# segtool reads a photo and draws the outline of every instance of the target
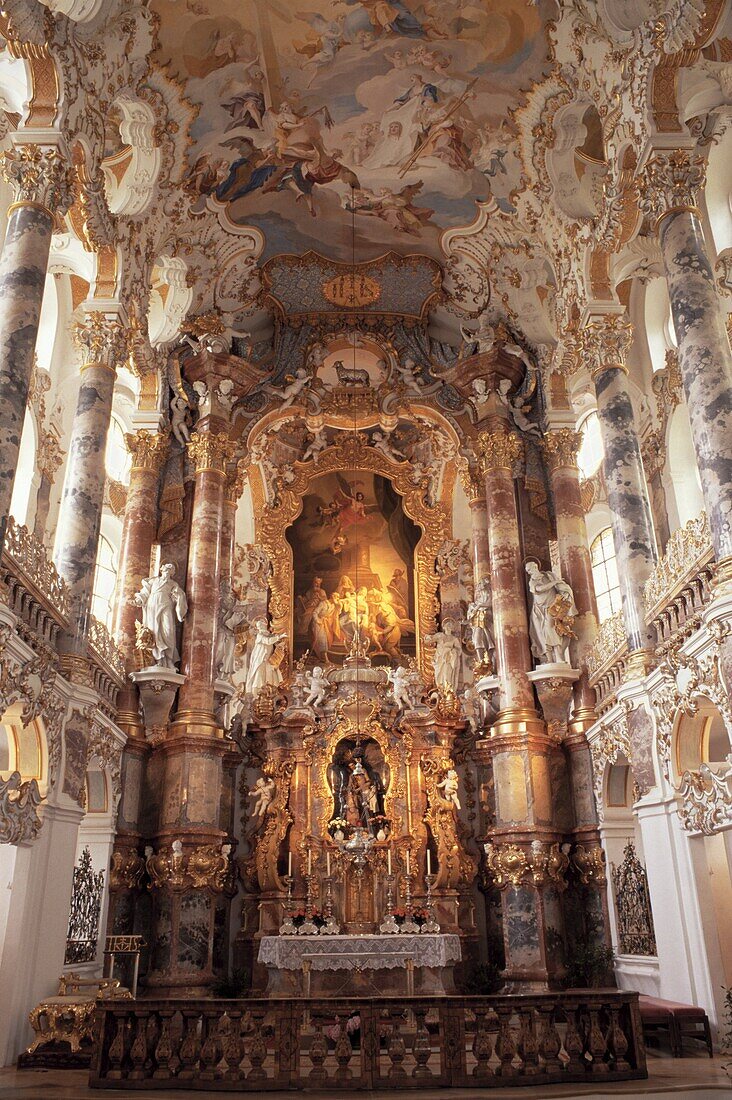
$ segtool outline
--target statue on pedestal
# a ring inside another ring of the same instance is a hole
[[[324,702],[331,685],[321,666],[315,666],[310,674],[308,674],[308,684],[309,692],[304,705],[306,706],[321,707]]]
[[[493,670],[493,655],[495,651],[495,644],[490,627],[491,599],[490,582],[485,577],[476,585],[474,597],[467,609],[467,618],[471,628],[472,642],[480,669]]]
[[[573,592],[570,586],[552,571],[541,571],[536,561],[526,563],[531,599],[530,636],[533,655],[539,663],[567,663],[567,652],[570,638],[576,637],[572,625],[577,613]]]
[[[437,688],[449,689],[455,696],[458,689],[462,657],[462,646],[459,638],[455,635],[453,622],[447,619],[436,634],[425,637],[427,643],[435,646],[434,663],[434,678]]]
[[[276,791],[276,783],[274,778],[260,776],[256,781],[254,787],[248,790],[249,795],[256,799],[251,814],[251,818],[264,818],[268,808],[272,802]]]
[[[158,666],[174,668],[179,660],[179,655],[176,642],[176,621],[182,622],[188,610],[187,598],[183,590],[174,579],[175,567],[174,563],[166,563],[160,566],[159,575],[147,578],[142,581],[142,589],[134,596],[134,602],[142,608],[143,620],[143,627],[149,631],[154,643],[151,648],[153,657]]]
[[[262,618],[256,621],[254,625],[256,633],[249,661],[245,690],[248,695],[257,696],[266,685],[276,686],[283,680],[278,667],[272,663],[272,659],[276,645],[287,637],[286,633],[273,634],[269,630],[267,620]]]
[[[457,810],[461,810],[461,804],[459,798],[459,779],[455,768],[449,768],[441,781],[436,784],[437,789],[442,790],[442,794],[445,801],[450,802]]]

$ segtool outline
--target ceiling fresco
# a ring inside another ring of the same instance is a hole
[[[184,188],[193,214],[208,207],[238,226],[256,226],[266,235],[264,257],[313,249],[349,260],[354,223],[359,259],[375,257],[389,249],[438,255],[441,230],[472,223],[477,201],[494,197],[502,210],[512,212],[512,195],[523,185],[511,109],[551,67],[545,25],[557,8],[549,0],[270,0],[152,0],[161,24],[155,62],[183,87],[185,97],[198,111],[191,128]]]

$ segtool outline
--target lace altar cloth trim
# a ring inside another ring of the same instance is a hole
[[[265,936],[260,941],[258,961],[266,966],[287,970],[301,970],[304,963],[309,963],[312,971],[369,969],[374,970],[404,967],[410,958],[417,967],[439,968],[460,961],[461,956],[460,939],[456,934],[397,934],[382,936],[377,935],[305,936]]]

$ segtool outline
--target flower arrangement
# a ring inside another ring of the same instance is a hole
[[[333,838],[337,840],[343,840],[350,830],[350,826],[346,820],[342,818],[337,817],[330,820],[328,826],[328,830]]]
[[[318,928],[322,927],[326,922],[320,909],[313,907],[308,908],[303,906],[293,911],[291,915],[295,927],[298,928],[307,920],[311,920]]]
[[[420,926],[429,920],[430,914],[426,908],[421,906],[415,906],[411,912],[412,920]],[[393,915],[396,921],[397,925],[401,926],[405,922],[407,914],[405,908],[401,907],[397,907],[392,910]]]

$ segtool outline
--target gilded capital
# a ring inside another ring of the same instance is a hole
[[[187,446],[189,455],[194,463],[197,472],[207,470],[215,470],[225,475],[227,465],[233,461],[237,444],[224,432],[216,434],[208,432],[195,432]]]
[[[593,378],[599,373],[612,367],[619,368],[627,373],[626,360],[632,343],[633,333],[632,324],[626,314],[607,314],[595,319],[581,331],[582,345],[588,367]]]
[[[70,168],[56,146],[43,146],[32,144],[21,144],[0,154],[1,176],[13,187],[13,199],[15,204],[40,206],[52,217],[56,214],[65,214],[72,204],[74,193]]]
[[[84,315],[83,319],[75,324],[73,330],[73,338],[82,355],[82,370],[91,366],[105,366],[113,371],[126,360],[128,352],[125,327],[117,316],[106,314],[100,311],[94,311]]]
[[[706,165],[703,157],[685,150],[674,150],[669,152],[658,152],[647,164],[639,188],[641,210],[657,224],[663,217],[676,212],[697,209],[698,193],[705,187]]]
[[[56,436],[44,430],[40,435],[36,461],[39,471],[52,483],[63,458],[64,453]]]
[[[142,469],[159,472],[164,464],[167,451],[168,437],[166,433],[141,431],[134,434],[125,434],[125,442],[128,450],[132,457],[132,469]]]
[[[478,467],[465,461],[459,465],[458,471],[462,486],[469,503],[481,500],[485,501],[485,487],[479,475],[479,471]]]
[[[247,463],[245,459],[240,459],[235,465],[230,466],[226,472],[225,494],[227,501],[236,504],[240,498],[248,475],[247,468]]]
[[[512,471],[515,464],[523,455],[523,445],[519,437],[514,432],[499,431],[488,431],[480,433],[478,441],[481,457],[481,467],[484,474],[488,471],[502,469]]]
[[[581,433],[569,428],[563,428],[550,431],[544,436],[543,447],[548,466],[551,471],[564,467],[577,467],[577,457],[582,441]]]

